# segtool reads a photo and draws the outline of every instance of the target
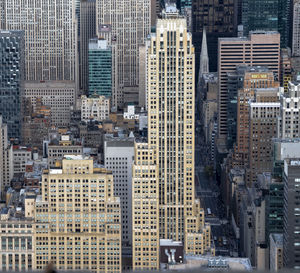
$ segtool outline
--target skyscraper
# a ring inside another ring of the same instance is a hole
[[[228,127],[227,144],[227,148],[230,149],[234,146],[234,165],[247,168],[249,157],[249,139],[251,134],[250,127],[250,110],[249,103],[255,99],[255,90],[259,88],[264,88],[279,87],[279,83],[275,81],[273,72],[270,72],[267,67],[258,67],[238,66],[235,72],[231,73],[228,73],[228,80],[227,84],[228,88],[228,110],[227,123]],[[269,96],[266,91],[266,95],[263,100],[269,102],[274,102],[274,100],[267,100],[274,97],[270,91]],[[276,101],[278,101],[277,97]]]
[[[255,90],[255,97],[252,102],[249,103],[250,112],[249,137],[249,162],[250,184],[257,180],[257,175],[266,172],[271,172],[272,168],[272,138],[276,137],[277,120],[280,110],[280,105],[279,101],[280,93],[283,92],[283,88],[260,88]]]
[[[104,141],[104,156],[105,168],[112,171],[114,178],[114,192],[115,196],[120,197],[121,204],[122,220],[122,244],[125,248],[127,247],[131,247],[132,243],[132,169],[134,154],[134,138],[116,138],[107,136]]]
[[[132,0],[96,0],[96,25],[99,26],[105,24],[110,24],[113,40],[115,40],[117,48],[116,52],[117,60],[117,70],[113,73],[117,73],[117,80],[114,88],[119,90],[115,92],[123,93],[124,86],[138,86],[138,78],[139,80],[138,69],[139,65],[138,58],[138,52],[139,46],[144,44],[146,38],[149,34],[151,29],[151,0],[144,0],[140,1]],[[115,106],[123,107],[124,99],[121,95]]]
[[[112,48],[108,45],[108,41],[96,38],[90,40],[89,44],[88,57],[88,67],[89,71],[88,80],[88,89],[90,95],[95,93],[99,95],[110,97],[112,96]]]
[[[51,80],[75,80],[75,57],[77,45],[76,36],[75,3],[73,0],[48,0],[44,1],[40,0],[30,1],[8,0],[4,2],[4,28],[10,30],[24,30],[25,34],[25,79],[30,81]]]
[[[96,0],[85,0],[80,2],[80,81],[79,85],[80,89],[84,92],[88,92],[88,54],[89,40],[96,37]]]
[[[207,36],[208,50],[211,71],[217,71],[217,57],[216,53],[218,49],[218,37],[230,37],[235,36],[237,24],[237,7],[236,9],[237,1],[235,0],[226,0],[222,1],[208,0],[192,0],[192,25],[193,43],[195,47],[197,59],[199,58],[201,50],[201,45],[203,30],[205,26]],[[198,71],[198,66],[199,62],[197,61],[196,64],[196,71]]]
[[[288,93],[282,95],[280,100],[281,102],[280,117],[279,115],[278,120],[277,137],[285,139],[286,138],[300,138],[300,132],[299,123],[300,119],[299,115],[300,105],[299,101],[300,93],[300,82],[289,82]]]
[[[23,94],[24,68],[24,33],[21,31],[0,31],[0,60],[1,64],[0,69],[0,115],[2,115],[4,121],[8,126],[8,138],[21,138],[21,99]]]
[[[180,16],[175,5],[167,5],[162,14],[163,18],[157,20],[156,33],[152,33],[147,50],[148,115],[148,144],[138,145],[135,160],[133,176],[133,250],[144,241],[151,242],[151,236],[157,244],[157,227],[159,223],[159,239],[171,239],[184,242],[186,254],[203,254],[210,250],[210,227],[204,224],[204,211],[200,207],[199,200],[195,200],[194,169],[194,133],[195,107],[194,100],[195,78],[194,69],[195,55],[192,43],[192,36],[187,30],[186,20]],[[143,256],[149,255],[143,251],[140,255],[137,251],[133,253],[133,263],[143,263]],[[156,218],[157,205],[159,203],[159,222]],[[133,267],[139,269],[144,264],[138,264]],[[149,249],[155,258],[156,253]],[[148,262],[152,258],[148,256]],[[152,199],[146,197],[150,195]]]
[[[249,31],[258,30],[274,31],[278,31],[278,16],[279,0],[242,0],[242,22],[244,29],[244,35],[248,35]]]
[[[294,3],[293,10],[293,28],[292,47],[292,52],[293,56],[300,56],[300,16],[300,1],[296,0]]]
[[[234,72],[237,66],[243,64],[251,66],[264,66],[268,67],[270,71],[274,73],[275,80],[279,80],[280,56],[280,36],[278,32],[270,32],[259,31],[255,32],[250,32],[249,38],[241,37],[243,38],[219,38],[219,60],[218,64],[219,82],[219,90],[218,105],[219,109],[218,124],[218,137],[220,140],[220,145],[224,144],[227,137],[227,114],[228,92],[228,88],[227,84],[228,76],[227,76],[229,72]]]
[[[287,47],[289,43],[290,30],[289,29],[291,13],[290,10],[291,0],[241,0],[242,6],[241,13],[244,35],[248,35],[249,31],[263,30],[270,31],[278,31],[281,35],[281,47]]]
[[[299,190],[300,184],[300,158],[291,158],[284,160],[284,173],[283,177],[284,185],[284,207],[283,211],[284,213],[283,222],[284,226],[283,231],[283,259],[284,267],[288,269],[299,269],[300,265],[299,255],[300,251],[300,244],[299,246],[300,235],[299,231],[300,227],[298,219],[299,217],[299,205],[300,194]]]
[[[3,193],[6,188],[10,187],[11,180],[13,177],[13,150],[12,145],[10,145],[8,138],[8,131],[7,124],[3,123],[2,117],[0,114],[0,195],[1,197]]]

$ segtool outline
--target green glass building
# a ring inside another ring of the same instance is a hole
[[[287,47],[289,43],[290,31],[289,29],[291,13],[291,0],[241,0],[242,14],[242,22],[244,29],[244,35],[247,36],[250,31],[261,30],[274,31],[278,31],[281,35],[281,47],[283,48]]]
[[[111,97],[112,93],[112,52],[111,47],[109,47],[106,40],[102,40],[97,38],[90,40],[89,46],[88,59],[89,72],[88,87],[89,95],[95,94],[102,95],[109,97]]]

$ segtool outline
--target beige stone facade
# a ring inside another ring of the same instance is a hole
[[[52,169],[44,171],[42,182],[42,195],[36,200],[35,217],[36,226],[34,236],[35,240],[36,268],[38,270],[43,269],[51,261],[59,270],[90,270],[94,272],[121,272],[121,224],[120,199],[115,197],[113,193],[113,178],[112,174],[104,169],[98,169],[93,167],[93,160],[89,158],[84,158],[81,156],[66,156],[63,161],[61,169]]]
[[[210,250],[210,228],[204,224],[204,213],[199,201],[195,200],[194,169],[194,118],[195,114],[194,95],[194,63],[195,57],[191,34],[187,30],[186,20],[178,15],[176,8],[171,7],[163,12],[163,18],[157,20],[156,33],[151,36],[147,49],[148,117],[148,143],[136,143],[135,162],[133,173],[133,269],[153,269],[159,267],[157,248],[158,239],[168,239],[185,242],[185,251],[189,253],[205,253]],[[145,240],[148,244],[146,248],[142,247]]]

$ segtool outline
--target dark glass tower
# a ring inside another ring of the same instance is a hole
[[[235,36],[236,32],[237,22],[237,0],[224,0],[220,1],[214,0],[192,0],[192,25],[193,43],[195,47],[197,60],[196,63],[196,67],[198,70],[199,62],[199,58],[201,49],[201,45],[203,28],[205,27],[207,35],[208,52],[210,63],[210,71],[217,71],[217,56],[216,52],[218,51],[218,37],[231,37]]]
[[[0,114],[3,118],[3,122],[8,125],[8,138],[21,138],[21,97],[23,92],[24,66],[24,33],[21,31],[5,31],[1,30],[0,33],[0,100]]]
[[[276,31],[280,32],[281,36],[281,47],[287,47],[289,43],[290,30],[289,29],[291,13],[291,0],[242,0],[242,23],[244,27],[244,34],[247,36],[249,32],[253,30],[261,30]]]

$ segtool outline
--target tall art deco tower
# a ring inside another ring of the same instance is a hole
[[[147,46],[148,115],[148,143],[143,145],[139,143],[136,146],[135,162],[133,174],[133,263],[134,269],[146,269],[145,260],[149,262],[150,270],[155,266],[155,249],[152,244],[158,244],[157,239],[171,239],[184,242],[186,254],[202,254],[210,250],[210,227],[204,224],[204,212],[200,207],[200,200],[195,200],[194,183],[194,92],[195,78],[194,67],[195,55],[192,43],[192,36],[187,30],[186,20],[179,16],[176,6],[167,6],[162,15],[162,19],[157,19],[156,34],[152,34]],[[145,248],[144,244],[148,240],[149,248]],[[139,247],[140,242],[143,242],[143,247]]]

